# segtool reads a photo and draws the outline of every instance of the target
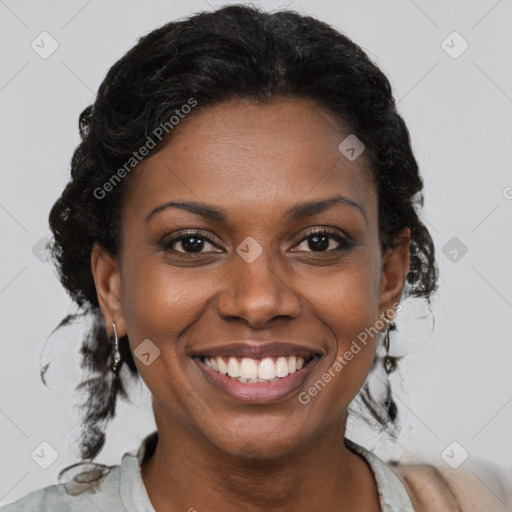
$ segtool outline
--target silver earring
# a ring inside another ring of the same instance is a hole
[[[385,342],[386,354],[383,361],[384,368],[387,375],[395,371],[397,366],[397,358],[389,355],[390,341],[390,331],[394,331],[396,329],[396,325],[393,321],[388,321],[387,332],[386,331]],[[388,377],[386,385],[387,393],[385,404],[388,416],[391,422],[395,422],[398,412],[396,404],[392,397],[391,388]]]
[[[119,341],[116,328],[115,322],[113,322],[114,340],[114,350],[112,360],[113,360],[112,369],[114,376],[117,374],[119,368],[119,364],[121,361],[121,354],[119,350]]]

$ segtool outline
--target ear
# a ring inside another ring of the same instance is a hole
[[[394,238],[394,246],[387,249],[383,255],[380,292],[379,314],[383,314],[392,311],[393,318],[396,308],[394,305],[399,303],[410,265],[409,249],[410,241],[410,228],[403,228]]]
[[[113,332],[112,322],[116,322],[116,330],[119,337],[125,336],[126,332],[122,306],[122,294],[119,267],[117,259],[111,255],[108,251],[99,244],[95,242],[91,252],[91,268],[94,279],[98,299],[101,311],[104,317],[108,333],[112,336]]]

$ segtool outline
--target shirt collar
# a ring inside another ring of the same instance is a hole
[[[345,446],[362,456],[368,463],[373,473],[377,486],[382,508],[382,512],[394,512],[398,510],[401,512],[414,512],[410,498],[403,483],[390,467],[383,461],[374,454],[365,448],[346,438],[345,439]]]
[[[143,482],[141,474],[141,464],[145,457],[154,451],[158,438],[158,432],[154,431],[143,439],[138,451],[126,452],[123,456],[120,469],[120,490],[121,498],[127,512],[156,512],[152,505]]]

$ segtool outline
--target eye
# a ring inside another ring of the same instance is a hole
[[[208,245],[216,247],[213,241],[208,237],[197,231],[188,231],[183,233],[162,243],[163,250],[186,254],[207,252],[211,252],[208,249]],[[181,247],[181,251],[174,247]],[[203,250],[206,246],[207,250]]]
[[[294,250],[294,252],[312,252],[323,253],[333,251],[346,251],[353,247],[353,243],[336,232],[329,230],[325,229],[315,229],[306,233],[306,235],[296,247],[307,244],[307,249]],[[162,248],[166,251],[183,254],[198,254],[212,252],[223,252],[209,249],[208,246],[219,249],[214,241],[209,237],[197,231],[187,231],[162,243]]]
[[[351,249],[354,245],[351,242],[337,233],[326,229],[316,229],[308,232],[297,247],[301,245],[307,244],[307,247],[313,252],[343,251]]]

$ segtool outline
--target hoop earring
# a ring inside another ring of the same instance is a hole
[[[393,424],[396,420],[398,412],[396,404],[392,397],[391,388],[389,380],[389,374],[395,371],[397,366],[397,358],[393,357],[389,355],[390,341],[390,331],[394,331],[396,328],[396,324],[389,320],[385,338],[385,342],[386,354],[383,360],[383,364],[386,374],[388,377],[386,384],[387,392],[386,399],[384,403],[389,418]]]
[[[117,332],[115,322],[113,322],[114,340],[114,350],[112,359],[113,363],[111,368],[113,373],[115,377],[116,376],[119,369],[121,365],[120,366],[121,360],[121,354],[119,350],[119,341]]]

